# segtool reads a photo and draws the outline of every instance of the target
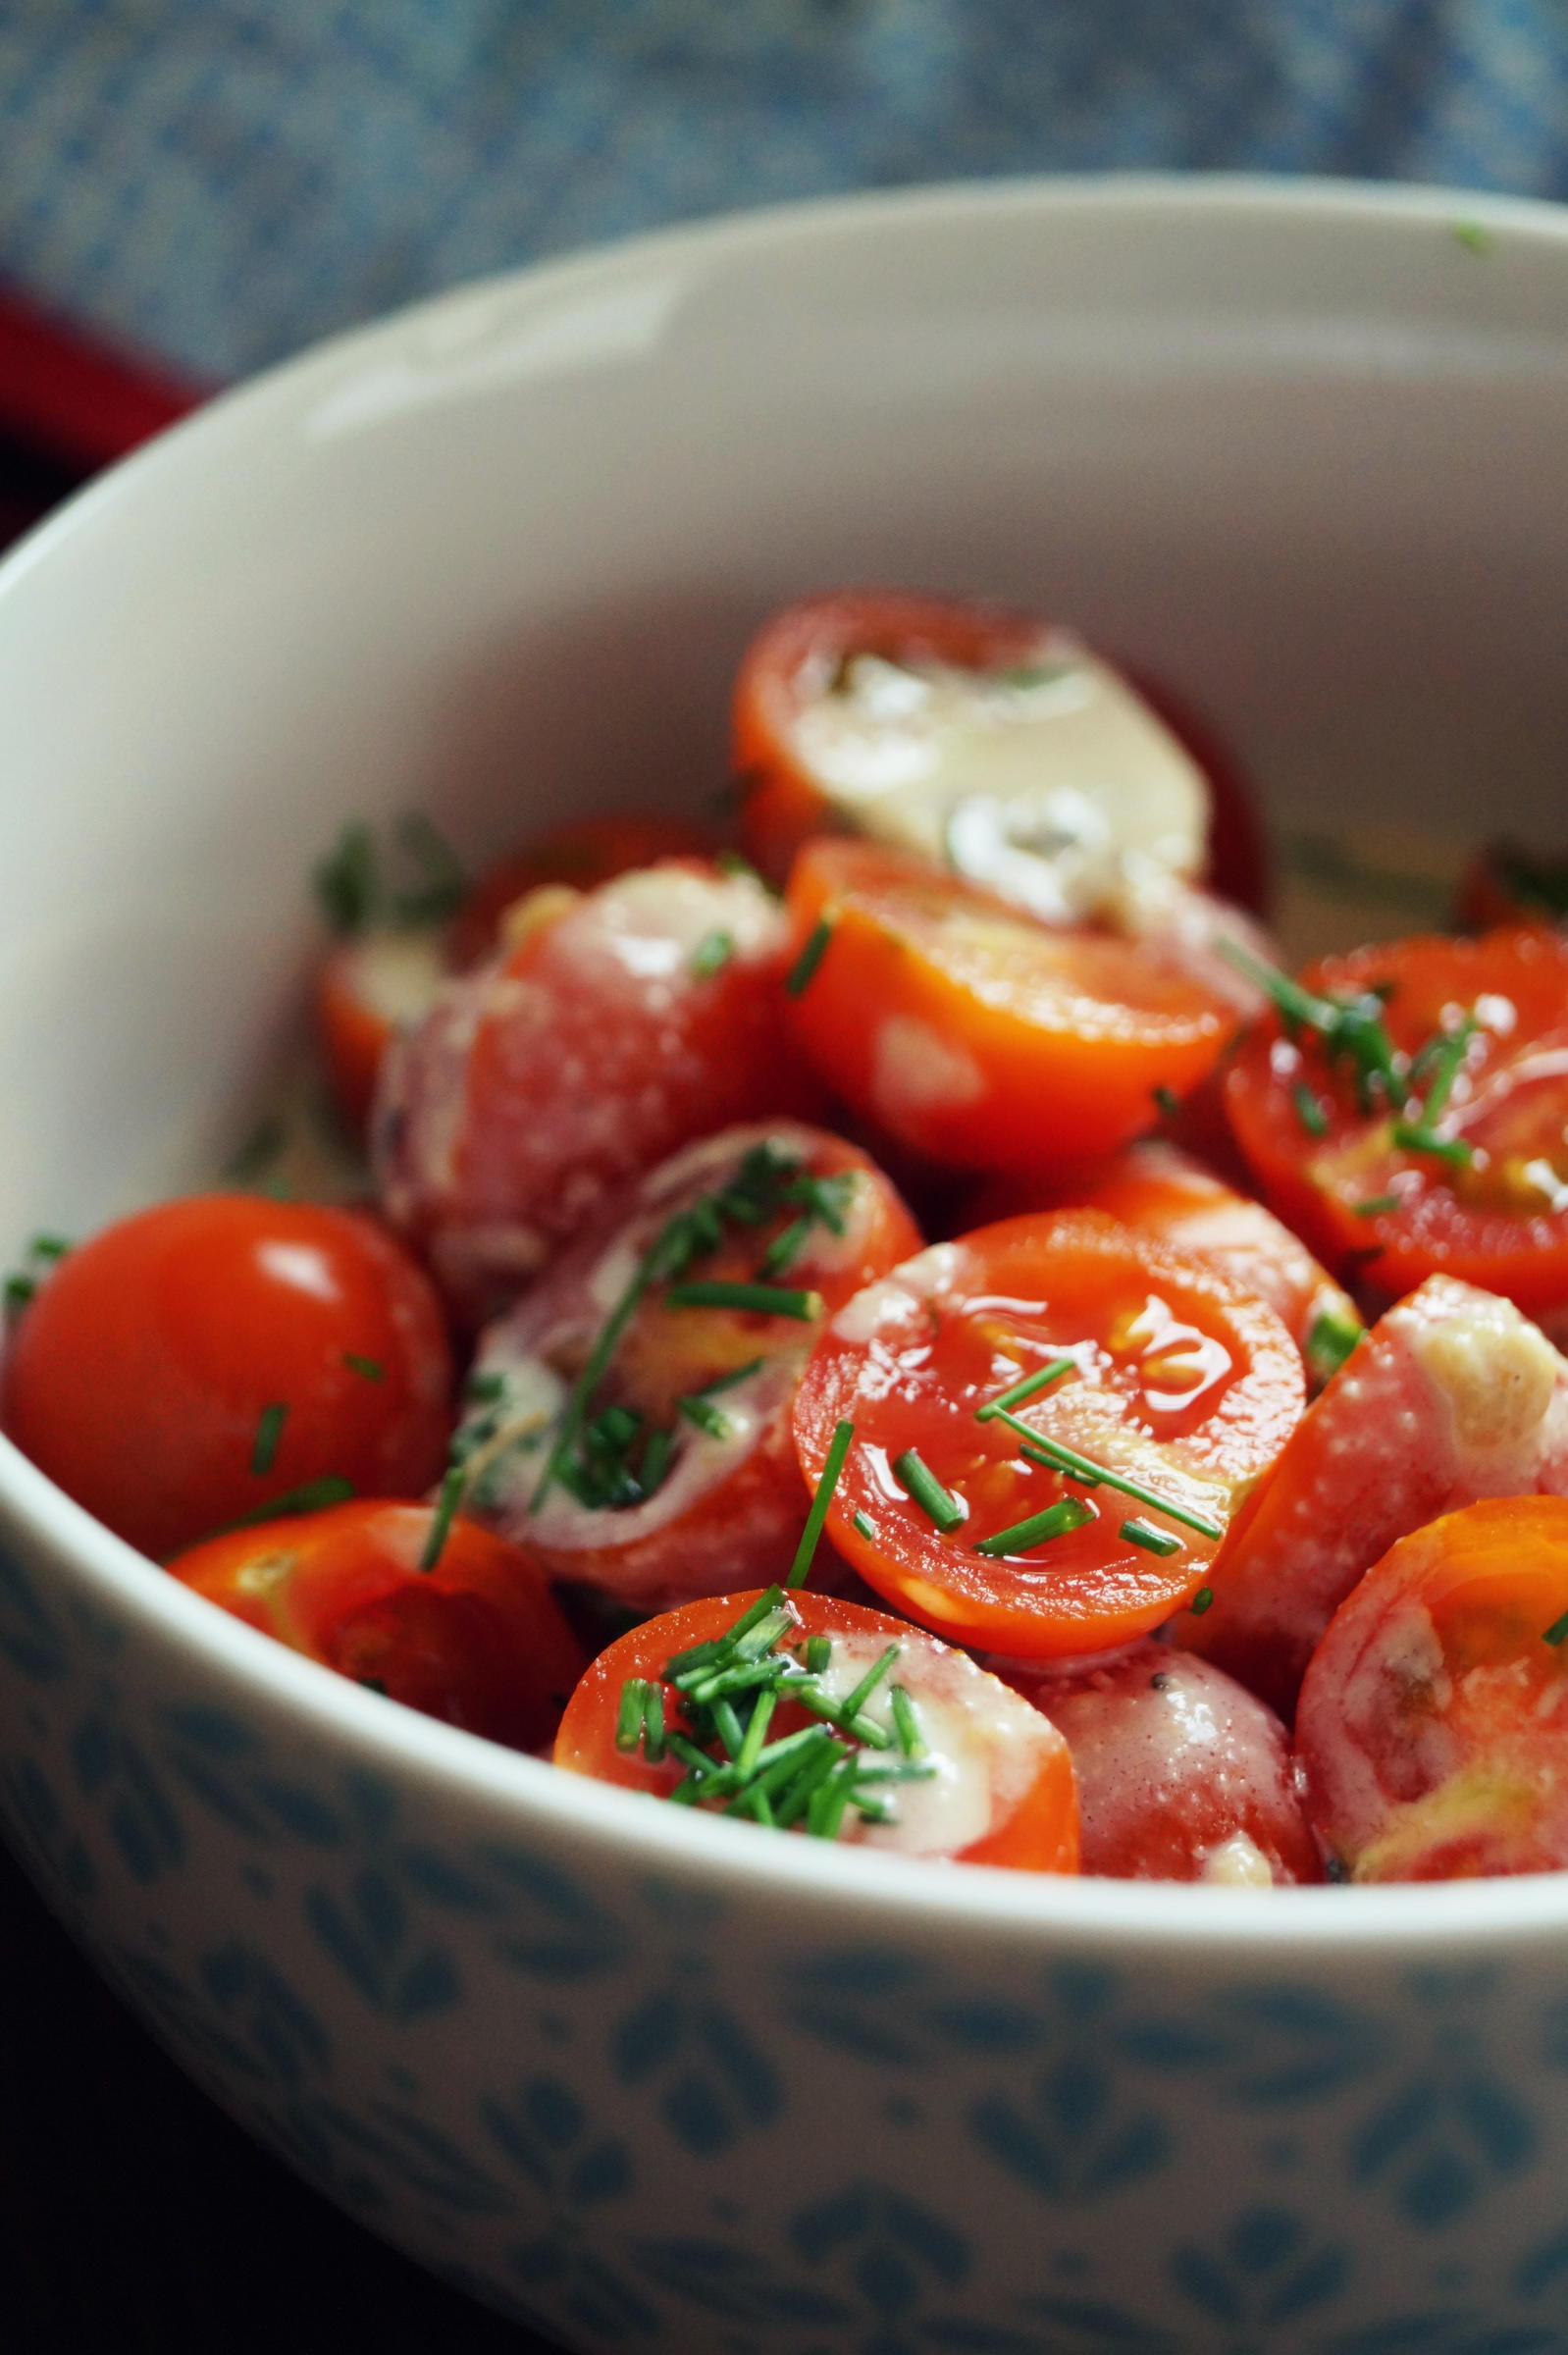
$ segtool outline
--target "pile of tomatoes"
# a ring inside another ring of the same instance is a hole
[[[103,1523],[223,1608],[389,1699],[671,1803],[943,1859],[1230,1883],[1449,1877],[1568,1865],[1568,938],[1511,852],[1477,869],[1468,896],[1490,930],[1367,948],[1286,976],[1258,927],[1262,852],[1233,769],[1169,704],[1035,616],[894,594],[816,598],[772,619],[741,668],[734,729],[738,845],[656,816],[571,823],[464,887],[426,832],[397,890],[354,828],[321,878],[341,933],[317,977],[322,1045],[344,1120],[367,1135],[373,1198],[351,1210],[234,1191],[154,1206],[71,1249],[42,1237],[10,1288],[0,1419],[17,1445]]]

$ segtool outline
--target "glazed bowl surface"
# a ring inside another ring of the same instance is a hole
[[[1199,699],[1237,740],[1288,826],[1563,833],[1568,702],[1568,213],[1416,190],[1116,181],[923,192],[755,216],[480,286],[340,340],[219,402],[75,501],[0,572],[0,1231],[74,1230],[216,1168],[293,1020],[313,932],[302,878],[344,818],[427,809],[475,854],[564,811],[659,800],[696,808],[721,776],[726,680],[755,622],[788,596],[853,579],[983,592],[1053,609]],[[688,2355],[1211,2355],[1214,2349],[1512,2355],[1568,2347],[1568,1877],[1423,1889],[1250,1891],[1046,1881],[776,1841],[565,1776],[397,1709],[217,1614],[92,1523],[0,1440],[0,1807],[47,1899],[165,2043],[249,2128],[378,2232],[575,2350],[670,2347]]]

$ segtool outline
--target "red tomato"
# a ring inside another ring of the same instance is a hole
[[[1313,1387],[1321,1387],[1362,1329],[1352,1302],[1295,1236],[1260,1204],[1232,1190],[1193,1157],[1165,1142],[1149,1140],[1129,1146],[1082,1179],[1045,1183],[1003,1180],[990,1187],[974,1210],[977,1222],[1065,1206],[1096,1209],[1164,1243],[1212,1264],[1273,1308],[1294,1334]]]
[[[1202,1263],[1164,1249],[1096,1213],[1015,1219],[931,1248],[847,1303],[814,1349],[796,1401],[795,1436],[808,1481],[819,1478],[837,1421],[853,1419],[857,1434],[827,1518],[832,1543],[872,1588],[941,1634],[1018,1658],[1065,1656],[1111,1648],[1159,1624],[1199,1589],[1238,1497],[1274,1461],[1300,1413],[1305,1389],[1298,1353],[1276,1314]],[[1039,1443],[1073,1451],[1148,1492],[1137,1498],[1050,1470],[1026,1452]],[[1071,1365],[1016,1408],[1020,1429],[975,1411],[1064,1357]],[[921,1479],[909,1450],[949,1500],[935,1515],[916,1500]],[[1056,1507],[1074,1527],[1030,1538],[1029,1519]],[[989,1553],[981,1547],[1016,1532],[1016,1543]]]
[[[324,957],[316,974],[316,1022],[333,1097],[350,1133],[361,1137],[367,1129],[383,1061],[397,1031],[427,1014],[447,972],[439,933],[432,929],[378,928],[339,943]]]
[[[446,948],[452,969],[464,970],[493,953],[501,942],[504,915],[516,902],[542,887],[562,886],[585,892],[629,871],[670,858],[707,858],[715,849],[714,829],[672,816],[640,811],[569,820],[490,865],[473,886],[453,920]]]
[[[1568,1696],[1568,1499],[1553,1497],[1491,1497],[1445,1516],[1402,1539],[1374,1566],[1338,1611],[1310,1664],[1301,1694],[1297,1733],[1311,1814],[1331,1852],[1354,1881],[1435,1880],[1562,1869],[1568,1862],[1568,1753],[1562,1734]]]
[[[526,1552],[459,1518],[450,1523],[433,1569],[423,1571],[437,1516],[426,1506],[371,1500],[248,1528],[200,1544],[169,1563],[171,1574],[226,1610],[298,1651],[423,1713],[513,1747],[536,1750],[549,1742],[585,1661],[539,1567]]]
[[[1510,1302],[1437,1276],[1381,1319],[1313,1404],[1281,1454],[1273,1475],[1245,1503],[1215,1565],[1213,1609],[1182,1624],[1181,1641],[1226,1667],[1288,1717],[1307,1661],[1334,1611],[1369,1567],[1397,1540],[1437,1515],[1487,1493],[1568,1492],[1568,1365]]]
[[[1292,1041],[1272,1014],[1248,1031],[1226,1078],[1227,1105],[1238,1140],[1269,1201],[1332,1268],[1351,1270],[1382,1298],[1397,1296],[1438,1270],[1506,1295],[1537,1316],[1568,1301],[1568,940],[1543,930],[1506,930],[1469,941],[1425,936],[1321,963],[1303,977],[1312,994],[1371,1002],[1371,993],[1386,993],[1385,1027],[1397,1060],[1394,1105],[1376,1087],[1362,1104],[1346,1057],[1330,1063],[1321,1038],[1309,1028]]]
[[[124,1220],[69,1253],[21,1318],[0,1376],[0,1421],[16,1444],[77,1500],[131,1544],[159,1558],[304,1484],[335,1475],[372,1493],[417,1495],[437,1478],[444,1462],[451,1383],[449,1347],[436,1298],[420,1269],[377,1223],[354,1212],[218,1193],[166,1203]]]
[[[893,1188],[862,1152],[831,1135],[793,1123],[774,1123],[728,1130],[679,1154],[646,1178],[615,1222],[565,1255],[483,1339],[469,1389],[479,1393],[458,1440],[470,1468],[469,1508],[532,1549],[554,1577],[592,1584],[645,1609],[727,1588],[739,1563],[764,1580],[788,1575],[807,1507],[791,1437],[790,1406],[821,1316],[798,1295],[814,1292],[829,1311],[919,1246],[919,1235]],[[643,1290],[590,1396],[582,1398],[572,1431],[573,1383],[656,1240],[702,1216],[709,1222],[680,1280],[772,1287],[806,1317],[717,1306],[670,1305],[670,1276]],[[563,1446],[558,1472],[542,1490],[545,1464]]]
[[[1270,1710],[1217,1667],[1160,1642],[1148,1641],[1107,1660],[1045,1674],[1005,1667],[1001,1673],[1050,1718],[1068,1740],[1077,1783],[1081,1830],[1080,1869],[1084,1874],[1247,1886],[1321,1881],[1322,1860],[1299,1795],[1285,1730]]]
[[[1052,931],[915,860],[857,842],[818,840],[798,859],[788,891],[796,956],[790,1004],[794,1034],[822,1074],[849,1102],[905,1143],[942,1162],[970,1169],[1031,1172],[1080,1164],[1148,1125],[1156,1086],[1184,1091],[1213,1067],[1231,1024],[1217,999],[1125,942],[1099,933]]]
[[[900,1654],[866,1705],[865,1714],[885,1735],[894,1729],[890,1689],[897,1683],[912,1703],[930,1777],[887,1785],[894,1820],[878,1823],[847,1810],[838,1837],[917,1856],[1035,1871],[1073,1872],[1077,1862],[1077,1818],[1068,1747],[1044,1718],[974,1662],[902,1621],[818,1594],[798,1591],[786,1599],[798,1633],[779,1639],[786,1650],[807,1637],[827,1637],[833,1652],[816,1681],[834,1700],[846,1700],[892,1642]],[[665,1724],[679,1726],[683,1696],[665,1678],[666,1665],[684,1650],[721,1638],[760,1596],[748,1592],[704,1599],[634,1629],[594,1661],[569,1703],[554,1747],[556,1765],[666,1799],[686,1775],[682,1764],[617,1746],[617,1729],[628,1679],[660,1684]],[[798,1702],[783,1699],[766,1726],[770,1740],[783,1739],[813,1722]],[[900,1757],[897,1745],[874,1753],[873,1763]]]
[[[512,1300],[560,1244],[594,1222],[629,1181],[682,1144],[733,1122],[815,1109],[819,1096],[784,1039],[778,986],[786,945],[781,914],[753,878],[670,861],[606,883],[528,934],[510,954],[447,984],[427,1021],[399,1041],[388,1063],[376,1123],[375,1154],[385,1204],[393,1224],[424,1252],[448,1297],[476,1324]]]

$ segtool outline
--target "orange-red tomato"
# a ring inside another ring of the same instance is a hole
[[[1232,1024],[1220,1000],[1125,941],[1099,933],[1049,929],[911,857],[859,842],[823,839],[808,844],[791,873],[788,896],[796,957],[790,1006],[794,1033],[822,1075],[856,1108],[907,1144],[942,1162],[968,1169],[1031,1172],[1080,1165],[1148,1126],[1156,1086],[1185,1092],[1213,1067]]]
[[[357,1500],[332,1509],[246,1528],[198,1545],[169,1563],[171,1574],[229,1612],[300,1652],[421,1712],[514,1747],[535,1750],[549,1743],[585,1661],[540,1568],[526,1552],[460,1517],[452,1520],[431,1570],[421,1568],[434,1544],[435,1513],[426,1505]]]
[[[367,1129],[383,1062],[398,1030],[427,1014],[447,972],[439,934],[434,928],[376,928],[338,943],[323,957],[315,977],[316,1025],[333,1098],[351,1135],[362,1137]]]
[[[877,1825],[848,1812],[840,1837],[918,1856],[1035,1871],[1073,1872],[1077,1864],[1077,1817],[1068,1745],[1038,1712],[969,1659],[903,1621],[809,1590],[787,1597],[800,1634],[784,1640],[787,1648],[808,1637],[827,1637],[834,1650],[820,1681],[836,1699],[844,1700],[891,1642],[900,1645],[899,1656],[865,1711],[879,1726],[889,1723],[888,1688],[895,1682],[909,1695],[934,1776],[891,1787],[894,1821]],[[557,1766],[665,1798],[684,1779],[685,1767],[667,1756],[659,1763],[616,1745],[617,1724],[627,1680],[644,1679],[661,1686],[665,1723],[679,1727],[682,1696],[663,1676],[667,1662],[690,1648],[721,1638],[759,1596],[753,1591],[700,1600],[633,1629],[595,1660],[568,1704],[553,1752]],[[770,1739],[781,1739],[812,1722],[799,1703],[784,1700],[767,1725]]]
[[[1296,1784],[1288,1742],[1281,1722],[1261,1701],[1212,1664],[1154,1639],[1107,1659],[1043,1673],[1011,1666],[1001,1672],[1064,1733],[1072,1756],[1078,1791],[1081,1833],[1080,1870],[1088,1875],[1249,1886],[1321,1881],[1322,1861]]]
[[[1350,1878],[1359,1881],[1433,1880],[1560,1869],[1568,1865],[1568,1752],[1562,1737],[1568,1695],[1568,1499],[1553,1497],[1491,1497],[1440,1518],[1401,1540],[1371,1569],[1336,1614],[1307,1671],[1298,1710],[1297,1739],[1311,1812],[1323,1839]]]
[[[165,1203],[119,1222],[65,1257],[19,1321],[0,1375],[0,1422],[18,1446],[70,1494],[130,1543],[160,1558],[302,1485],[336,1475],[365,1492],[418,1496],[444,1463],[452,1381],[444,1325],[428,1280],[392,1235],[366,1215],[242,1195],[211,1194]]]
[[[1350,999],[1385,994],[1385,1025],[1398,1055],[1429,1058],[1396,1084],[1405,1101],[1390,1106],[1380,1088],[1362,1102],[1346,1058],[1330,1063],[1320,1037],[1304,1027],[1293,1040],[1273,1014],[1249,1029],[1226,1076],[1226,1103],[1240,1146],[1272,1206],[1327,1263],[1386,1299],[1409,1290],[1437,1270],[1505,1295],[1536,1316],[1568,1304],[1568,939],[1541,929],[1512,929],[1470,940],[1419,937],[1323,962],[1303,976],[1311,992]],[[1437,1075],[1443,1040],[1459,1058],[1443,1094]],[[1440,1100],[1428,1115],[1435,1083]]]
[[[469,1389],[478,1393],[459,1438],[469,1468],[469,1509],[529,1546],[555,1577],[596,1586],[646,1609],[729,1587],[739,1566],[764,1580],[788,1575],[807,1507],[789,1427],[793,1395],[822,1314],[798,1295],[815,1293],[826,1312],[917,1248],[921,1238],[892,1186],[860,1150],[803,1124],[769,1123],[725,1131],[678,1154],[644,1179],[616,1221],[566,1254],[482,1340]],[[704,1205],[713,1214],[703,1244],[679,1270],[682,1282],[760,1284],[806,1315],[672,1303],[669,1277],[640,1294],[574,1430],[562,1435],[576,1378],[650,1249]],[[558,1471],[542,1489],[544,1466],[563,1446]]]
[[[446,944],[451,968],[462,971],[494,952],[499,943],[506,910],[531,892],[552,885],[587,891],[625,872],[670,858],[710,857],[717,846],[713,828],[669,815],[650,812],[628,812],[570,820],[543,834],[485,868],[453,918]]]
[[[853,1419],[856,1435],[827,1518],[833,1544],[875,1590],[941,1634],[1011,1657],[1051,1657],[1102,1650],[1157,1626],[1199,1591],[1236,1501],[1277,1457],[1303,1407],[1301,1359],[1278,1316],[1213,1270],[1088,1212],[1014,1219],[929,1249],[845,1305],[819,1340],[799,1389],[794,1429],[807,1480],[819,1479],[837,1422]],[[1029,1454],[1064,1448],[1147,1492],[1139,1496],[1071,1477]],[[1016,1406],[1017,1424],[977,1413],[1017,1385],[1065,1359],[1066,1368]],[[911,1451],[950,1501],[938,1516],[922,1504]],[[1030,1519],[1055,1507],[1067,1528],[1030,1537]]]
[[[683,1144],[738,1121],[817,1110],[820,1092],[786,1041],[778,983],[787,945],[781,913],[754,878],[671,860],[606,882],[533,929],[506,955],[447,983],[427,1020],[397,1041],[384,1075],[373,1140],[383,1199],[392,1221],[423,1253],[450,1301],[474,1324],[505,1307],[560,1245],[600,1218],[628,1182]]]

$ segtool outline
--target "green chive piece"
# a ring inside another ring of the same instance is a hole
[[[1462,247],[1476,256],[1485,256],[1492,252],[1496,243],[1495,233],[1481,223],[1471,220],[1457,220],[1450,224],[1452,237]]]
[[[37,1290],[37,1281],[33,1278],[18,1272],[6,1276],[3,1288],[4,1301],[8,1308],[17,1309],[26,1306],[33,1298]]]
[[[900,1685],[892,1685],[889,1689],[889,1701],[900,1750],[906,1758],[915,1759],[925,1755],[926,1746],[919,1732],[915,1705],[908,1689]]]
[[[43,1261],[51,1264],[68,1255],[73,1247],[69,1239],[57,1234],[44,1232],[35,1234],[28,1244],[28,1257],[35,1261]]]
[[[735,1762],[737,1773],[747,1778],[756,1772],[767,1729],[779,1698],[776,1688],[762,1691],[758,1696],[746,1728],[745,1737]]]
[[[1568,1635],[1568,1610],[1554,1622],[1543,1632],[1542,1640],[1547,1644],[1554,1647],[1560,1645]]]
[[[662,1692],[658,1683],[650,1680],[646,1686],[643,1716],[644,1731],[643,1738],[645,1755],[651,1763],[661,1763],[665,1751],[665,1721]]]
[[[804,1586],[810,1574],[816,1546],[854,1437],[854,1422],[843,1418],[836,1425],[786,1583],[791,1590]]]
[[[1465,1138],[1439,1136],[1423,1123],[1400,1121],[1393,1124],[1392,1138],[1394,1144],[1405,1151],[1438,1158],[1455,1165],[1467,1165],[1475,1159],[1475,1147]]]
[[[380,897],[375,843],[370,827],[360,820],[345,825],[333,850],[314,866],[312,879],[317,899],[331,931],[345,938],[364,930],[372,920]]]
[[[1313,1320],[1302,1351],[1309,1376],[1320,1387],[1337,1371],[1365,1335],[1365,1326],[1347,1302],[1343,1308],[1321,1311]]]
[[[853,1518],[853,1527],[866,1541],[875,1541],[875,1530],[868,1516],[862,1511],[857,1511]]]
[[[1206,1585],[1196,1592],[1189,1608],[1193,1616],[1200,1616],[1206,1613],[1213,1604],[1214,1595],[1212,1588]]]
[[[1104,1485],[1193,1529],[1197,1534],[1218,1541],[1224,1534],[1222,1527],[1209,1518],[1176,1504],[1140,1483],[1135,1482],[1043,1435],[1007,1412],[1000,1417],[1020,1436],[1020,1452],[1049,1469],[1067,1473],[1086,1486]]]
[[[1084,1500],[1068,1496],[1019,1523],[977,1543],[972,1550],[990,1556],[1011,1555],[1026,1551],[1035,1545],[1063,1536],[1096,1518],[1095,1508]]]
[[[670,1286],[664,1295],[669,1306],[681,1308],[712,1308],[787,1317],[802,1322],[813,1322],[823,1314],[822,1296],[814,1290],[793,1289],[762,1283],[714,1282],[686,1282]]]
[[[1389,1192],[1366,1198],[1352,1205],[1354,1215],[1361,1217],[1373,1217],[1399,1210],[1401,1199],[1399,1195]]]
[[[1017,1382],[1007,1389],[975,1410],[975,1419],[982,1422],[990,1420],[1000,1413],[1005,1414],[1068,1373],[1075,1370],[1076,1360],[1069,1355],[1062,1355]]]
[[[808,1240],[815,1223],[811,1214],[804,1214],[785,1227],[768,1246],[760,1263],[759,1274],[764,1278],[771,1278],[781,1273],[792,1263]]]
[[[765,1360],[761,1357],[757,1357],[738,1369],[716,1377],[703,1386],[692,1395],[708,1398],[722,1391],[738,1386],[762,1370]]]
[[[895,1641],[889,1645],[842,1705],[845,1718],[852,1721],[858,1716],[864,1703],[901,1655],[902,1645]]]
[[[1167,1085],[1161,1084],[1152,1088],[1152,1098],[1158,1112],[1167,1119],[1174,1118],[1179,1111],[1179,1100],[1172,1089]]]
[[[250,1459],[250,1469],[253,1474],[264,1477],[272,1470],[288,1408],[287,1403],[274,1403],[265,1407],[259,1417]]]
[[[382,1698],[390,1698],[389,1689],[383,1680],[373,1677],[360,1677],[353,1680],[363,1689],[371,1692]]]
[[[417,1565],[421,1573],[431,1573],[439,1565],[464,1489],[466,1474],[462,1466],[452,1466],[444,1475],[441,1485],[430,1530]]]
[[[729,1437],[732,1428],[728,1418],[701,1392],[680,1396],[676,1402],[678,1412],[698,1429],[714,1439],[721,1440]]]
[[[823,916],[815,922],[784,983],[786,993],[795,998],[802,995],[816,973],[831,941],[834,925],[830,917]]]
[[[710,978],[722,969],[734,955],[736,946],[733,934],[727,930],[716,929],[706,935],[693,952],[690,962],[690,971],[698,979]]]
[[[776,1820],[782,1826],[787,1826],[807,1813],[813,1796],[848,1753],[845,1747],[823,1730],[821,1749],[801,1767],[775,1805]]]
[[[646,1701],[649,1688],[647,1679],[629,1677],[623,1685],[617,1716],[614,1738],[616,1750],[625,1753],[637,1751],[642,1738]]]
[[[650,1434],[638,1471],[638,1483],[645,1496],[653,1494],[661,1485],[667,1473],[675,1445],[675,1435],[669,1429],[657,1428]]]
[[[249,1184],[260,1178],[281,1154],[287,1140],[285,1123],[278,1115],[268,1115],[261,1120],[236,1149],[223,1169],[222,1174],[226,1180],[238,1185]]]
[[[1329,1117],[1316,1093],[1306,1082],[1297,1082],[1292,1091],[1292,1100],[1302,1127],[1315,1138],[1327,1134],[1330,1125]]]
[[[378,1384],[385,1380],[386,1369],[380,1361],[357,1352],[344,1351],[341,1358],[344,1365],[368,1381]]]
[[[1161,1531],[1146,1521],[1135,1517],[1123,1521],[1119,1534],[1124,1540],[1157,1556],[1168,1557],[1181,1550],[1181,1541],[1170,1533]]]
[[[715,1700],[710,1706],[714,1729],[731,1759],[738,1759],[744,1744],[745,1735],[732,1701],[726,1696]]]
[[[261,1525],[275,1518],[285,1518],[315,1512],[352,1499],[355,1493],[353,1483],[340,1475],[328,1475],[300,1485],[270,1499],[207,1534],[211,1537],[223,1536],[237,1530]]]
[[[748,879],[774,899],[782,896],[766,880],[756,866],[742,855],[732,849],[722,849],[716,854],[714,863],[720,871],[729,877]]]
[[[967,1518],[967,1509],[934,1476],[914,1448],[903,1451],[893,1462],[892,1471],[911,1497],[940,1531],[945,1533],[961,1525]]]
[[[809,1672],[818,1676],[826,1670],[831,1661],[832,1644],[829,1638],[819,1635],[809,1637],[806,1648],[806,1662]]]
[[[497,1403],[505,1395],[506,1384],[504,1375],[497,1371],[476,1370],[470,1374],[465,1385],[465,1394],[470,1400],[480,1403]]]

